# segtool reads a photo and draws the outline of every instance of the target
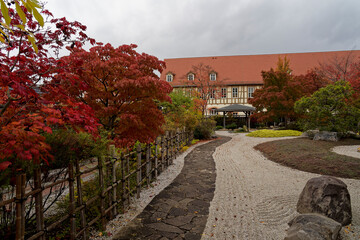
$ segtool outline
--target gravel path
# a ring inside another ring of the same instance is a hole
[[[231,136],[232,140],[218,147],[213,155],[215,161],[217,174],[215,194],[210,206],[209,217],[201,239],[220,239],[224,240],[231,239],[283,239],[286,234],[287,224],[296,214],[296,203],[303,188],[308,180],[319,175],[300,171],[284,167],[265,158],[260,152],[253,149],[255,145],[263,142],[276,140],[279,138],[255,138],[247,137],[243,134],[232,134],[225,132],[216,132],[220,135]],[[341,232],[343,239],[360,239],[360,181],[351,179],[341,179],[347,184],[351,197],[353,217],[353,223]]]

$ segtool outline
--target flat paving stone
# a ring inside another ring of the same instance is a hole
[[[212,155],[217,147],[229,141],[231,137],[222,137],[197,147],[186,156],[183,169],[174,181],[153,199],[147,207],[129,224],[114,235],[113,239],[118,240],[158,239],[162,240],[171,239],[189,239],[199,240],[205,227],[209,211],[210,203],[214,195],[215,187],[216,173],[215,164]]]

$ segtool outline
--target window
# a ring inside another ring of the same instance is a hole
[[[212,99],[216,98],[215,97],[215,90],[211,90],[209,98]]]
[[[234,98],[238,98],[238,88],[232,88],[232,97]]]
[[[254,88],[255,87],[249,87],[248,90],[248,98],[253,98]]]
[[[167,74],[166,77],[166,81],[168,82],[172,82],[173,80],[173,75],[171,74]]]
[[[210,81],[216,81],[216,73],[211,73],[210,76]]]
[[[216,112],[216,108],[211,108],[210,111],[210,115],[218,115],[218,112]]]
[[[221,91],[221,98],[226,98],[227,96],[227,89],[226,88],[222,88]]]
[[[188,80],[190,81],[194,81],[194,74],[190,73],[188,75]]]

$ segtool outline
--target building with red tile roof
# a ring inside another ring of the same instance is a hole
[[[248,105],[247,100],[257,88],[261,88],[263,83],[261,71],[267,71],[273,68],[275,69],[279,58],[287,58],[290,62],[290,66],[294,75],[306,74],[309,70],[320,66],[321,63],[325,64],[331,60],[345,58],[349,56],[358,59],[360,56],[360,50],[353,50],[351,51],[313,52],[301,53],[272,54],[256,55],[221,56],[211,57],[203,57],[183,58],[165,59],[166,64],[166,68],[161,74],[160,79],[167,81],[176,89],[183,88],[189,88],[191,79],[192,67],[201,64],[210,66],[216,76],[216,81],[221,82],[222,88],[226,93],[217,98],[209,100],[208,105],[208,110],[224,107],[233,104],[239,104]]]

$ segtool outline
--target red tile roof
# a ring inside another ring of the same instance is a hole
[[[222,84],[233,85],[237,84],[241,85],[254,84],[262,84],[261,70],[267,71],[271,68],[275,68],[279,57],[283,58],[286,56],[290,61],[290,67],[295,75],[304,74],[312,68],[319,67],[319,63],[325,63],[335,57],[339,58],[346,57],[351,53],[351,57],[360,58],[360,50],[354,50],[352,51],[315,52],[303,53],[271,54],[261,55],[249,55],[227,56],[205,57],[183,58],[165,59],[166,64],[166,68],[161,75],[160,80],[166,80],[166,74],[170,72],[174,74],[173,82],[169,83],[173,86],[182,86],[186,80],[187,74],[191,71],[192,67],[202,63],[202,64],[211,66],[214,71],[217,72],[217,79],[221,80]]]

